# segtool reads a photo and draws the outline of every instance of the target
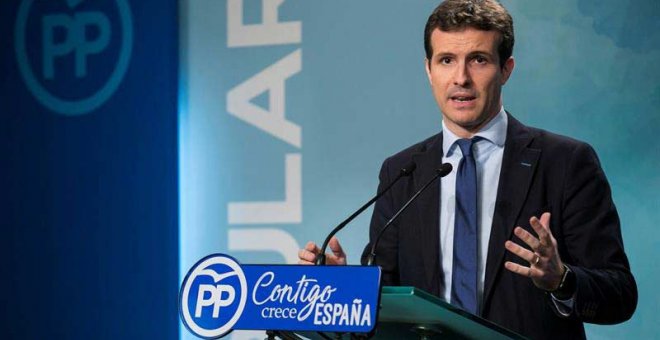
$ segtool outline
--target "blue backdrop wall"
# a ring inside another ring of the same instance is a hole
[[[2,202],[0,249],[1,259],[0,327],[3,339],[172,339],[178,336],[176,295],[178,290],[177,135],[177,98],[178,38],[176,1],[12,1],[0,1],[0,40],[3,46],[0,57],[0,183]]]

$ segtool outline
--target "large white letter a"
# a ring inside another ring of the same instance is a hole
[[[285,119],[285,80],[301,70],[301,50],[298,49],[264,70],[240,84],[227,93],[227,111],[238,118],[298,148],[301,148],[301,130],[299,126]],[[265,91],[269,91],[269,112],[249,101]]]

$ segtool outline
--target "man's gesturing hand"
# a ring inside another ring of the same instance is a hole
[[[332,254],[326,254],[326,265],[346,265],[346,255],[343,250],[337,238],[336,237],[332,237],[328,244],[328,245],[332,252]],[[313,242],[309,241],[306,245],[304,249],[299,250],[298,255],[299,259],[298,264],[309,265],[315,264],[316,257],[320,250],[318,246]]]
[[[524,266],[508,261],[504,264],[506,269],[520,275],[530,277],[535,285],[539,288],[548,291],[554,291],[559,287],[565,269],[558,253],[557,243],[549,228],[550,216],[549,211],[542,214],[540,221],[536,216],[530,217],[530,224],[539,238],[533,235],[519,226],[515,228],[514,234],[524,242],[532,249],[531,251],[511,241],[506,241],[505,248],[512,253],[520,257],[530,263],[529,267]]]

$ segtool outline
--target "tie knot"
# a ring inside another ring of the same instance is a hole
[[[478,140],[478,137],[474,137],[470,139],[465,139],[467,138],[457,140],[456,142],[461,150],[463,157],[472,157],[472,147],[474,143]]]

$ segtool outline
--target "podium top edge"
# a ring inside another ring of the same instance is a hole
[[[515,339],[526,339],[518,334],[481,317],[470,313],[452,305],[440,298],[415,287],[409,286],[381,286],[381,299],[388,296],[393,298],[400,297],[413,296],[419,299],[425,300],[440,307],[450,313],[469,320],[487,328],[508,338]]]

